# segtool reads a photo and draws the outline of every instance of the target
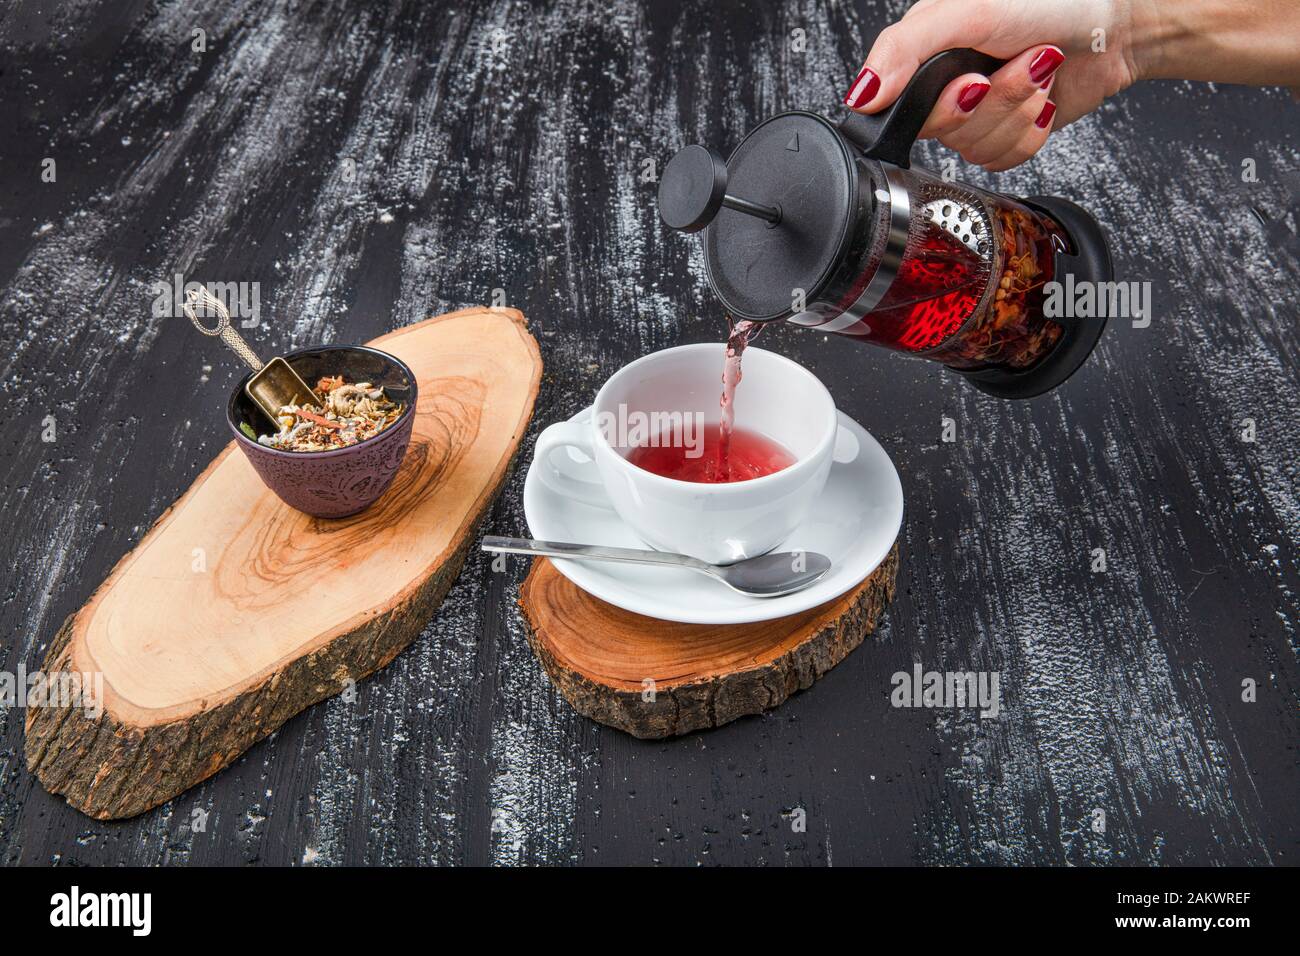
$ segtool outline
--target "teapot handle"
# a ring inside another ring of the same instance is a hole
[[[904,168],[910,167],[910,151],[920,131],[947,85],[962,74],[973,72],[991,74],[1003,65],[1005,61],[969,48],[955,48],[937,53],[920,66],[896,101],[881,113],[870,115],[852,113],[840,122],[838,127],[842,135],[860,148],[865,155]]]

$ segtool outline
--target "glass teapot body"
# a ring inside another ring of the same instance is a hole
[[[787,321],[943,363],[954,370],[1019,372],[1033,368],[1060,344],[1065,329],[1044,313],[1045,286],[1054,279],[1057,255],[1073,250],[1067,231],[1043,210],[954,181],[946,181],[919,168],[904,169],[866,158],[859,160],[862,187],[873,194],[853,226],[857,233],[831,278],[813,301],[795,302]]]

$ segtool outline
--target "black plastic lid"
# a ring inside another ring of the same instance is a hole
[[[721,208],[704,233],[705,262],[710,282],[730,317],[762,321],[791,316],[795,289],[802,289],[809,304],[816,299],[841,258],[841,252],[852,231],[858,175],[845,143],[827,120],[810,112],[790,112],[776,115],[751,131],[727,161],[726,193],[754,203],[778,207],[782,218],[775,224],[730,208]]]

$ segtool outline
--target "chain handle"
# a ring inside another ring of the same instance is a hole
[[[226,345],[253,370],[261,370],[263,363],[238,333],[231,325],[229,313],[225,305],[204,287],[187,291],[184,311],[198,330],[208,336],[219,336]],[[208,328],[200,321],[195,306],[201,307],[205,312],[215,313],[217,317],[217,324],[215,328]]]

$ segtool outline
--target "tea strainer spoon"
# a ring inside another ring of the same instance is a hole
[[[217,337],[255,372],[245,385],[244,392],[272,423],[279,427],[278,412],[285,405],[313,405],[319,403],[313,391],[292,368],[283,357],[277,356],[264,364],[230,324],[230,315],[225,305],[205,288],[188,290],[183,309],[198,330],[208,336]],[[198,312],[201,308],[206,313],[215,314],[217,320],[215,328],[210,328],[201,323]]]

